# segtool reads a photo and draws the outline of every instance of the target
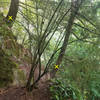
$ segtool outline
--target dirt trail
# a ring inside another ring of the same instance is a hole
[[[51,100],[50,97],[49,85],[47,82],[42,84],[36,89],[35,89],[30,93],[27,92],[25,88],[19,87],[11,87],[7,89],[2,90],[0,89],[1,90],[0,93],[0,100]]]

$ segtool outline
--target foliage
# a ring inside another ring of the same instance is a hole
[[[89,91],[90,95],[89,93],[89,99],[94,100],[99,100],[100,98],[100,70],[99,72],[95,72],[91,74],[91,78],[89,80],[89,84],[88,82],[89,87]]]
[[[0,75],[1,73],[0,78],[0,87],[8,86],[9,84],[13,82],[14,77],[13,73],[13,69],[17,67],[15,63],[14,62],[10,60],[9,56],[5,54],[5,53],[1,48],[0,51]]]
[[[21,47],[17,47],[19,46],[17,42],[16,42],[12,31],[8,26],[4,20],[4,18],[3,13],[0,13],[1,17],[0,15],[0,26],[1,24],[0,31],[0,72],[2,76],[0,76],[0,87],[8,86],[11,82],[12,84],[15,78],[14,73],[15,75],[15,71],[13,70],[15,70],[17,71],[18,67],[17,69],[17,65],[14,60],[13,62],[11,59],[11,58],[15,56],[17,56],[21,53],[20,52]],[[23,72],[19,70],[18,69],[18,73],[17,73],[19,78],[18,80],[21,82],[18,83],[23,83],[20,81],[23,81],[24,83],[25,77],[25,76]]]
[[[61,80],[55,79],[57,80],[53,80],[53,84],[50,88],[50,90],[52,94],[52,100],[65,100],[63,99],[68,100],[82,100],[81,97],[80,91],[75,87],[69,84],[68,83],[64,84],[64,79],[63,81]]]
[[[76,42],[77,43],[73,43],[74,45],[69,46],[68,50],[64,58],[61,68],[58,73],[58,77],[60,80],[61,82],[64,78],[65,83],[64,81],[63,84],[69,84],[73,86],[75,89],[76,87],[78,91],[79,89],[82,98],[80,99],[78,97],[78,100],[99,100],[100,99],[99,95],[100,95],[100,65],[99,61],[100,59],[100,55],[98,45],[100,43],[96,42],[95,41],[95,46],[94,44],[90,44],[81,42],[80,43]],[[98,51],[98,55],[97,53]]]

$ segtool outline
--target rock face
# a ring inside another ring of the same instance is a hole
[[[17,69],[13,70],[14,74],[14,80],[12,85],[16,86],[14,85],[21,86],[22,86],[26,84],[27,80],[29,75],[30,69],[31,68],[29,63],[27,61],[23,61],[23,59],[19,58],[18,58],[15,56],[14,56],[10,59],[13,61],[18,65]]]

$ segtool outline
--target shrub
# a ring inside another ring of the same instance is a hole
[[[53,84],[50,88],[50,90],[52,94],[52,100],[82,100],[81,97],[80,93],[78,89],[68,84],[65,84],[59,80],[55,79],[54,81],[53,79]]]

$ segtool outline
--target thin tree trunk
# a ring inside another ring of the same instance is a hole
[[[71,10],[70,19],[69,17],[68,23],[66,28],[64,41],[62,45],[62,47],[57,60],[56,63],[56,65],[60,65],[62,61],[64,55],[68,44],[69,37],[71,33],[73,24],[78,11],[82,2],[80,1],[82,0],[76,0],[78,1],[74,0],[76,1],[72,1]],[[58,70],[54,68],[51,72],[51,78],[54,78],[57,71]]]

